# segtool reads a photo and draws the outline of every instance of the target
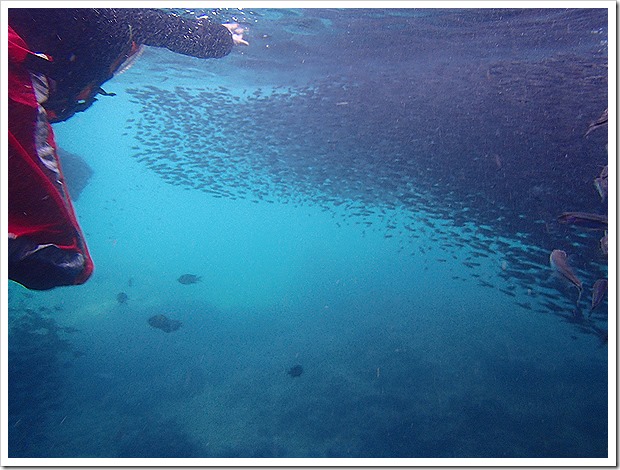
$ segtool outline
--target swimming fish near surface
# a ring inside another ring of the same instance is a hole
[[[567,255],[564,251],[556,249],[551,252],[550,259],[550,263],[551,267],[557,271],[560,275],[576,286],[579,291],[579,296],[577,300],[578,304],[581,297],[583,287],[582,283],[578,278],[568,264]]]

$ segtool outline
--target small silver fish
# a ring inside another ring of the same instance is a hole
[[[607,279],[598,279],[594,284],[592,288],[592,298],[591,302],[590,315],[591,315],[593,310],[599,306],[603,300],[606,294],[608,287],[608,283]]]
[[[575,274],[568,264],[567,258],[567,254],[561,250],[556,249],[551,252],[550,257],[550,266],[554,269],[562,276],[574,285],[579,291],[579,296],[577,300],[578,304],[581,297],[583,288],[582,283]]]

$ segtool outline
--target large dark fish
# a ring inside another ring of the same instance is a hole
[[[607,279],[598,279],[594,284],[592,288],[592,298],[590,312],[590,316],[593,310],[599,306],[603,300],[606,294],[608,287],[608,283]]]
[[[182,324],[180,321],[167,318],[164,314],[160,314],[150,317],[148,320],[149,325],[153,327],[161,330],[167,333],[178,330]]]
[[[564,251],[556,249],[557,250],[553,250],[550,256],[550,263],[551,267],[557,271],[560,275],[576,286],[579,291],[579,296],[577,300],[578,304],[581,297],[583,288],[582,283],[577,277],[573,271],[568,264],[567,255]]]
[[[125,304],[128,300],[129,299],[128,295],[124,292],[120,292],[116,297],[118,303],[121,304]]]
[[[606,215],[602,215],[582,212],[565,212],[558,217],[559,222],[576,226],[598,230],[607,230],[608,226],[608,219]]]

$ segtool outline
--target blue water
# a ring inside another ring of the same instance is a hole
[[[591,182],[607,162],[604,129],[583,140],[585,129],[606,107],[606,80],[597,75],[606,59],[606,10],[480,11],[261,10],[213,12],[222,22],[234,17],[248,27],[249,48],[237,48],[225,59],[203,61],[149,48],[135,65],[103,86],[116,93],[54,128],[59,146],[83,158],[94,173],[74,205],[97,269],[86,285],[34,293],[9,283],[9,457],[608,457],[607,303],[589,317],[590,287],[576,309],[577,291],[554,278],[547,262],[551,249],[566,248],[586,286],[608,271],[598,248],[599,235],[556,225],[555,217],[565,210],[606,211]],[[179,330],[168,333],[151,327],[147,320],[158,313],[183,322]],[[182,285],[176,279],[188,272],[202,277],[196,284]],[[568,148],[572,164],[547,161]],[[286,373],[297,363],[304,368],[299,378]],[[563,96],[573,79],[584,87]],[[183,139],[165,131],[184,131]]]

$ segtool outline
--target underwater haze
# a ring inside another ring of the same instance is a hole
[[[600,247],[603,233],[559,223],[560,213],[572,211],[607,215],[607,201],[593,183],[607,164],[607,127],[590,128],[607,108],[607,9],[263,9],[175,10],[182,16],[210,15],[217,23],[240,22],[250,46],[238,46],[224,59],[200,60],[149,47],[132,67],[103,85],[116,96],[101,96],[90,109],[54,126],[58,146],[75,157],[66,165],[83,169],[67,184],[80,194],[74,204],[96,268],[86,285],[36,292],[9,282],[9,457],[160,458],[263,457],[528,458],[606,458],[608,454],[608,389],[607,300],[591,311],[592,285],[607,276],[607,257]],[[550,253],[562,249],[584,287],[582,294],[549,266]]]

